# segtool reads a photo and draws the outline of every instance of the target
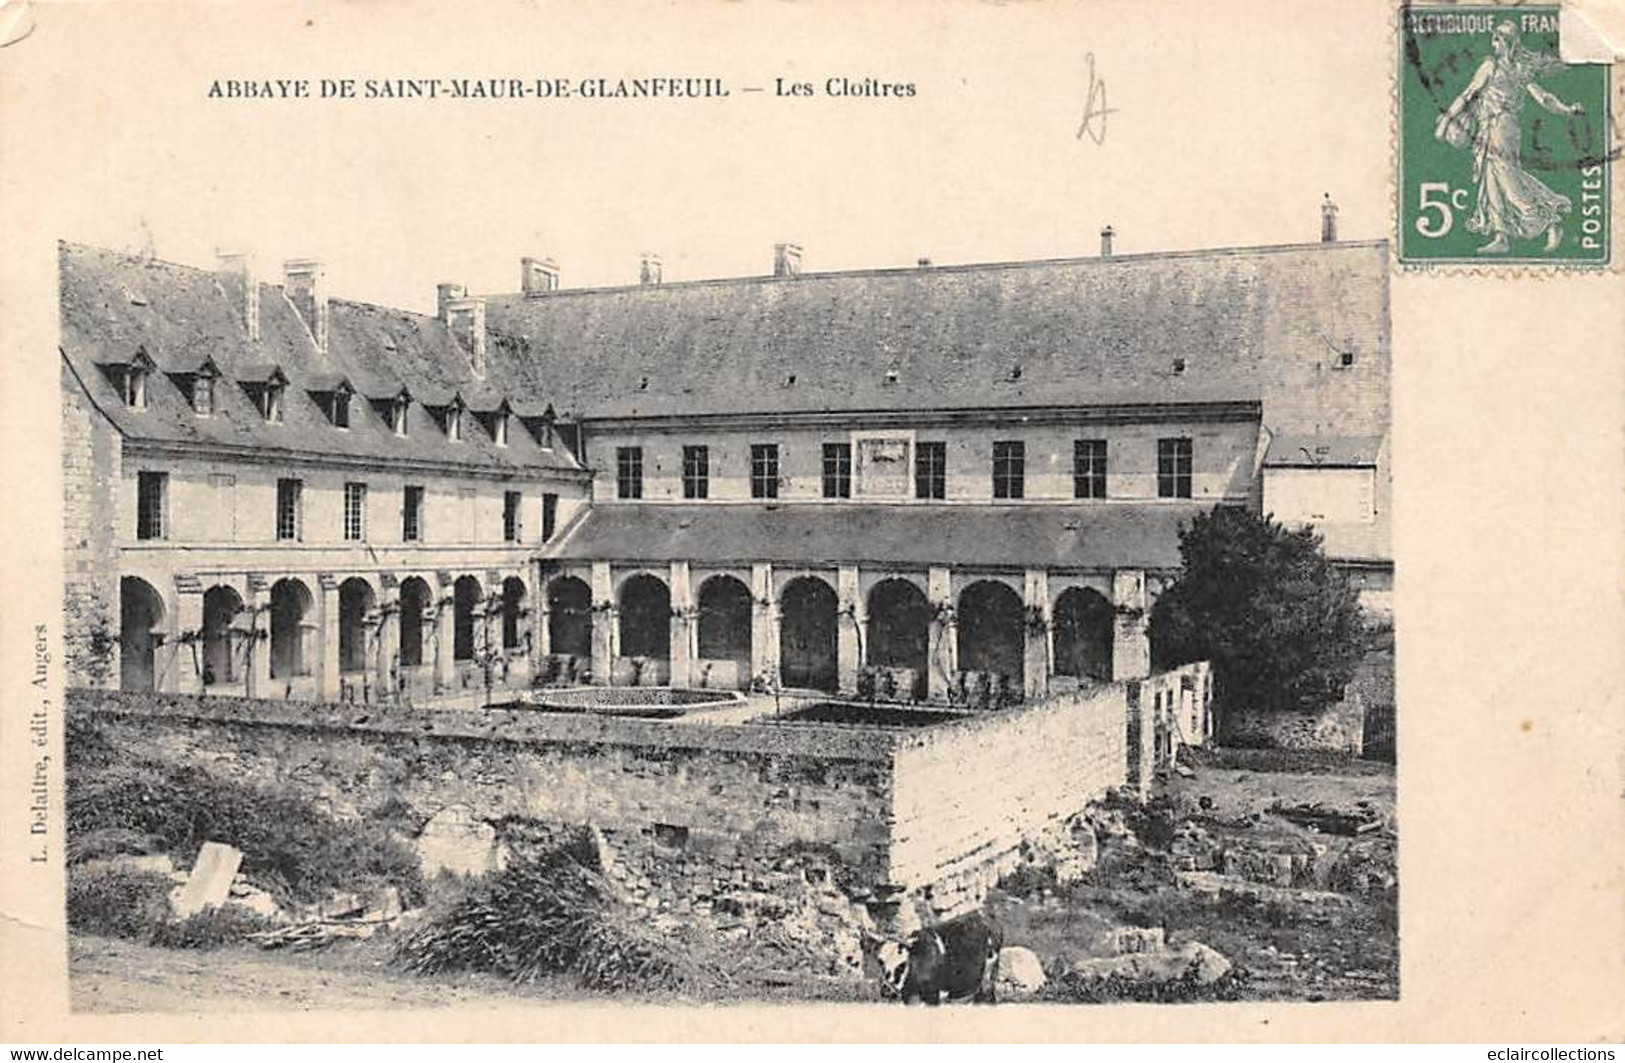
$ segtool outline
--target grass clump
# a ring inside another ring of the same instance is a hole
[[[417,855],[385,825],[374,821],[340,821],[301,796],[219,777],[198,767],[151,761],[122,761],[75,773],[67,790],[67,817],[70,850],[93,852],[106,849],[105,839],[151,838],[150,848],[169,853],[183,867],[190,863],[205,841],[223,842],[244,852],[242,870],[291,900],[307,903],[320,900],[333,890],[364,891],[395,884],[410,903],[422,900],[425,890]]]
[[[67,923],[75,931],[131,940],[149,940],[154,928],[166,920],[169,914],[168,894],[173,885],[166,876],[155,872],[112,868],[97,872],[71,871],[68,880],[66,902]]]
[[[278,924],[265,916],[239,907],[211,907],[180,920],[161,922],[154,927],[149,939],[152,944],[170,948],[208,950],[242,943],[252,934],[277,928]]]
[[[425,975],[454,970],[487,971],[520,983],[559,973],[575,974],[585,986],[607,990],[680,989],[692,981],[688,965],[671,943],[653,934],[615,899],[605,877],[563,848],[520,861],[474,885],[444,912],[404,939],[397,949],[397,959],[408,969]]]

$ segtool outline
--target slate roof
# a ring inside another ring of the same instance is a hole
[[[546,388],[564,417],[598,418],[744,412],[769,413],[1256,400],[1283,384],[1282,361],[1324,359],[1328,343],[1352,342],[1362,352],[1386,346],[1386,243],[1378,241],[976,265],[808,274],[487,297],[486,323],[493,340],[537,391]]]
[[[704,565],[766,562],[815,567],[880,561],[889,566],[960,566],[969,568],[1178,569],[1178,529],[1209,505],[1183,502],[1107,502],[1087,504],[891,505],[858,503],[818,504],[709,503],[687,504],[605,502],[593,506],[559,542],[545,549],[543,556],[552,559],[668,562],[673,557]]]
[[[1306,468],[1327,467],[1335,468],[1374,467],[1378,464],[1378,456],[1382,441],[1380,436],[1323,436],[1288,434],[1278,434],[1271,439],[1263,462],[1263,466],[1277,468],[1300,467]]]
[[[494,471],[580,470],[580,466],[565,447],[544,448],[520,422],[510,425],[508,447],[498,448],[476,418],[466,416],[462,442],[449,442],[425,403],[456,395],[499,398],[533,386],[501,362],[490,364],[485,381],[475,379],[468,355],[437,318],[343,300],[329,300],[329,349],[324,355],[279,285],[259,284],[260,338],[252,341],[244,324],[241,288],[233,276],[64,242],[60,257],[61,352],[95,401],[125,436],[135,439],[248,447],[275,452],[429,462]],[[147,382],[147,408],[135,411],[124,406],[103,366],[127,363],[137,350],[144,350],[159,370]],[[198,417],[169,376],[193,371],[207,357],[219,368],[214,416]],[[282,425],[266,425],[243,385],[264,382],[276,368],[287,378]],[[342,379],[355,389],[348,431],[333,427],[311,393],[332,389]],[[399,438],[369,400],[395,397],[404,386],[415,399],[408,411],[408,436]]]

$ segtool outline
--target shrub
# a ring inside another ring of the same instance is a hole
[[[335,889],[363,891],[385,885],[397,885],[410,904],[422,899],[425,890],[416,854],[378,822],[340,821],[301,797],[218,777],[199,768],[143,760],[75,774],[67,790],[67,815],[70,844],[80,844],[100,831],[121,830],[156,836],[162,849],[181,861],[191,861],[204,841],[224,842],[244,852],[242,870],[269,884],[276,884],[293,900],[312,903]]]
[[[173,885],[166,876],[153,872],[108,869],[98,872],[71,872],[68,877],[66,908],[68,926],[75,931],[135,940],[147,940],[155,928],[167,919],[169,912],[168,895]]]
[[[463,969],[493,972],[517,982],[528,982],[549,974],[572,972],[587,986],[608,990],[677,988],[689,982],[691,973],[669,943],[653,935],[636,918],[618,908],[603,877],[561,849],[538,858],[519,861],[479,884],[437,918],[404,939],[397,949],[397,959],[410,971],[427,974]]]
[[[153,928],[150,937],[151,944],[172,948],[208,950],[244,942],[251,934],[276,928],[278,924],[266,917],[239,907],[227,906],[216,908],[209,908],[178,921],[157,923]]]

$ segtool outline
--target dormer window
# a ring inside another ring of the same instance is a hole
[[[541,446],[546,449],[552,449],[554,442],[556,415],[553,405],[549,404],[543,413],[542,422]]]

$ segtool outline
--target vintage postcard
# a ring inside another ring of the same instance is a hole
[[[1623,1037],[1620,560],[1625,303],[1613,247],[1620,94],[1612,7],[1230,3],[488,3],[6,4],[0,62],[7,533],[3,1024],[9,1041],[514,1040],[1598,1041]]]

